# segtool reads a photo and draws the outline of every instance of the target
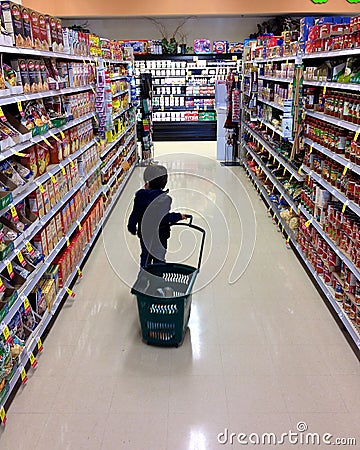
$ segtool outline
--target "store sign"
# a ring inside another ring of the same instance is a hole
[[[311,0],[313,3],[318,4],[323,4],[328,2],[328,0]],[[360,0],[345,0],[349,3],[355,4],[360,3]]]

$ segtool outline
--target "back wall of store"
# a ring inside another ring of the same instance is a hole
[[[212,40],[242,41],[252,33],[257,32],[257,24],[266,21],[269,17],[258,17],[220,17],[215,18],[209,17],[196,17],[189,19],[181,29],[187,38],[187,45],[192,47],[194,39],[200,39],[204,38]],[[65,27],[75,24],[84,26],[97,35],[106,37],[110,39],[126,39],[133,40],[140,39],[160,39],[161,35],[154,23],[148,19],[142,18],[92,19],[87,20],[83,19],[74,19],[64,20]],[[182,21],[182,18],[156,18],[164,25],[170,36],[172,33]]]

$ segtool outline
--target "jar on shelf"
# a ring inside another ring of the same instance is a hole
[[[314,108],[315,100],[316,89],[312,87],[310,87],[306,89],[305,98],[305,108],[311,110],[315,109]]]

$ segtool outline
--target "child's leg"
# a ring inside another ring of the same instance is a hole
[[[167,247],[167,239],[161,237],[160,240],[162,247],[162,248],[157,250],[156,255],[157,253],[157,257],[153,257],[154,264],[155,263],[161,263],[165,262],[165,259]]]
[[[142,239],[140,239],[141,249],[140,261],[140,265],[143,269],[144,268],[146,264],[150,264],[152,259],[151,255],[149,255],[149,253]]]

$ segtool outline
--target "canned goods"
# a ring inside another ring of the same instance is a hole
[[[356,320],[356,306],[353,304],[351,304],[351,306],[349,314],[350,319],[354,321]]]
[[[341,284],[337,279],[335,282],[335,299],[338,301],[342,301],[344,296],[343,293],[343,288]]]
[[[344,309],[347,314],[350,314],[352,304],[350,299],[345,294],[343,301],[343,305]]]

